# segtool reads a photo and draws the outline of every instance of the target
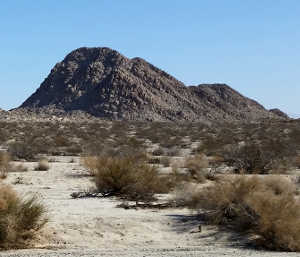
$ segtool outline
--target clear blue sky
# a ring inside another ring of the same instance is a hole
[[[294,0],[50,0],[11,0],[2,2],[0,6],[0,61],[0,108],[7,109],[17,107],[36,90],[55,64],[63,59],[66,54],[76,48],[84,46],[107,46],[117,50],[128,57],[141,57],[171,74],[188,85],[217,82],[226,83],[243,94],[260,102],[267,108],[277,107],[290,114],[300,114],[300,0]]]

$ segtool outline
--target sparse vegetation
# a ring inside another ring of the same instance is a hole
[[[93,120],[92,122],[73,123],[69,122],[54,123],[50,122],[2,122],[0,128],[0,139],[3,150],[7,148],[12,160],[26,160],[35,161],[44,156],[70,155],[75,156],[85,156],[82,161],[95,182],[97,196],[116,196],[125,200],[133,200],[140,203],[155,200],[155,193],[167,193],[177,185],[185,188],[178,192],[181,201],[178,205],[185,205],[197,210],[205,210],[205,216],[210,223],[229,227],[255,237],[255,243],[271,249],[281,250],[298,251],[299,217],[297,196],[294,194],[299,194],[291,182],[279,176],[273,176],[269,174],[287,174],[296,176],[295,168],[300,168],[300,130],[299,121],[262,121],[255,123],[223,123],[211,125],[198,123],[138,122],[102,121]],[[4,178],[8,171],[19,172],[27,169],[23,166],[18,166],[11,163],[8,155],[2,155],[6,158],[0,158],[0,167]],[[40,162],[35,170],[48,170],[50,165]],[[259,177],[247,178],[236,174],[258,174],[263,174],[264,178]],[[12,183],[19,184],[28,182],[18,177]],[[162,166],[171,168],[161,170]],[[191,195],[188,190],[194,190]],[[144,203],[149,206],[154,203]],[[171,170],[172,174],[166,175]]]
[[[204,214],[208,222],[217,225],[224,225],[232,229],[245,233],[250,237],[255,239],[254,242],[259,246],[274,250],[287,251],[300,251],[300,206],[299,202],[295,196],[295,185],[291,183],[288,179],[281,177],[253,177],[239,176],[235,178],[220,180],[212,186],[203,188],[197,191],[185,199],[185,204],[194,209],[201,210],[205,210]]]
[[[42,203],[35,197],[21,198],[13,191],[11,187],[1,184],[0,185],[0,248],[5,249],[14,248],[22,248],[27,246],[29,240],[34,238],[39,230],[44,226],[47,221],[45,214],[46,214],[46,210]]]
[[[199,154],[197,155],[192,157],[188,157],[185,161],[185,166],[187,169],[187,171],[190,175],[192,179],[196,180],[197,182],[204,183],[209,176],[210,171],[208,171],[209,163],[207,157],[203,154]]]
[[[101,157],[87,158],[84,163],[89,169],[91,174],[95,176],[95,183],[98,191],[105,195],[115,195],[126,199],[138,201],[149,201],[154,199],[154,194],[165,191],[166,184],[164,180],[160,178],[157,168],[147,164],[134,156],[128,157],[111,157],[99,156]]]

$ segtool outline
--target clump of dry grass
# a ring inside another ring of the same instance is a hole
[[[168,186],[168,180],[159,176],[157,168],[151,165],[146,164],[146,162],[134,156],[114,157],[98,156],[100,157],[89,157],[84,159],[84,164],[89,170],[90,174],[95,176],[95,183],[98,191],[105,195],[112,195],[119,196],[126,199],[138,201],[149,201],[154,200],[154,194],[168,191],[167,184]]]
[[[299,202],[295,196],[296,188],[292,182],[285,178],[279,176],[267,177],[253,177],[239,176],[233,179],[228,179],[220,180],[212,186],[203,188],[199,191],[193,192],[195,193],[184,201],[190,208],[206,210],[205,215],[210,223],[220,225],[225,225],[233,229],[247,234],[255,238],[255,243],[260,246],[273,250],[294,251],[300,251],[300,206]]]
[[[47,159],[43,159],[41,160],[40,160],[35,168],[36,171],[45,171],[49,170],[50,166],[48,161]]]
[[[25,198],[21,198],[13,191],[11,187],[1,184],[0,185],[0,248],[5,249],[26,247],[27,243],[30,239],[33,239],[37,232],[44,226],[47,221],[46,216],[45,218],[46,211],[45,207],[42,205],[36,197]]]

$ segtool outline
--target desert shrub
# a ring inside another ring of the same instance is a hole
[[[265,158],[264,154],[259,146],[253,143],[247,144],[240,146],[234,146],[227,149],[223,151],[223,156],[227,164],[231,166],[235,167],[237,173],[268,173],[268,169],[267,165],[269,164],[270,160]]]
[[[214,155],[218,155],[221,149],[222,149],[227,145],[234,144],[235,142],[234,137],[230,136],[231,137],[227,137],[219,132],[220,133],[214,134],[206,133],[205,137],[201,138],[201,141],[198,147],[195,149],[194,150],[195,153],[204,153],[208,156]]]
[[[75,144],[67,148],[66,149],[66,153],[68,154],[75,155],[79,155],[83,151],[81,146],[76,144]]]
[[[25,247],[28,241],[33,238],[36,234],[44,225],[47,221],[46,216],[45,218],[46,211],[45,207],[39,201],[36,197],[21,198],[8,186],[1,184],[0,187],[0,248],[4,249]]]
[[[152,151],[152,155],[155,156],[164,156],[162,155],[171,156],[169,157],[174,156],[178,156],[180,153],[180,149],[178,147],[174,146],[175,147],[168,148],[160,147]]]
[[[8,150],[12,157],[17,160],[17,159],[34,160],[37,153],[38,153],[31,143],[26,141],[15,142],[9,145],[9,149]]]
[[[300,167],[300,156],[297,156],[294,161],[294,165],[297,166],[295,167],[299,169]]]
[[[83,152],[87,155],[96,155],[103,151],[104,147],[104,143],[103,141],[96,138],[91,138],[88,140],[86,140],[83,146]]]
[[[49,170],[50,167],[49,164],[48,160],[44,159],[40,160],[35,168],[36,171],[45,171]]]
[[[188,184],[192,182],[192,184],[195,180],[191,175],[191,174],[187,172],[182,169],[182,165],[179,165],[181,164],[177,162],[173,162],[171,165],[171,173],[168,175],[170,183],[169,189],[178,189],[178,187],[182,184],[188,183]]]
[[[186,167],[187,171],[191,177],[192,178],[199,182],[204,182],[207,180],[205,179],[209,177],[209,171],[207,170],[209,165],[209,163],[207,157],[203,154],[199,154],[192,157],[188,157],[185,161],[184,166]]]
[[[137,201],[149,201],[154,199],[154,194],[164,191],[165,184],[163,185],[157,170],[155,167],[147,164],[139,159],[137,159],[133,156],[129,157],[111,157],[99,156],[101,157],[88,158],[84,163],[90,171],[91,174],[95,174],[95,183],[98,191],[105,195],[115,195],[124,198]]]
[[[186,204],[192,208],[205,210],[204,214],[209,223],[228,226],[230,228],[244,233],[254,240],[257,245],[274,250],[293,251],[300,251],[300,205],[295,196],[295,186],[288,179],[281,177],[274,177],[268,178],[239,176],[233,179],[220,180],[212,186],[204,188],[194,192],[193,196],[186,199]]]
[[[154,158],[149,158],[148,163],[151,164],[160,164],[161,163],[161,159],[157,157],[152,157]]]
[[[163,148],[160,147],[152,151],[152,155],[155,156],[160,156],[165,154],[165,152]]]
[[[170,159],[170,157],[164,156],[162,157],[153,157],[148,159],[148,163],[151,164],[160,164],[164,166],[165,167],[169,167],[171,162]]]
[[[228,165],[235,167],[237,173],[258,174],[268,174],[273,172],[276,173],[285,173],[288,169],[291,162],[288,153],[283,153],[285,147],[280,145],[278,141],[279,147],[277,146],[275,142],[268,141],[260,144],[253,142],[247,142],[242,145],[232,146],[225,149],[222,153],[223,158]]]
[[[170,159],[170,157],[164,156],[161,158],[160,159],[160,164],[161,164],[165,167],[169,167],[171,162]]]
[[[6,141],[8,137],[8,132],[1,126],[4,124],[1,124],[0,127],[0,143],[2,143]]]
[[[165,154],[168,156],[179,156],[180,154],[180,149],[176,146],[174,146],[170,148],[166,148],[165,150]]]
[[[10,161],[10,157],[8,153],[4,152],[0,152],[0,178],[6,178],[7,174],[9,171],[11,167]]]
[[[81,163],[86,167],[89,174],[89,175],[94,176],[95,176],[97,172],[97,168],[100,164],[101,159],[99,157],[95,156],[89,156],[81,158]]]
[[[53,140],[56,147],[60,147],[69,146],[70,144],[70,143],[69,139],[61,135],[58,135],[54,137]]]

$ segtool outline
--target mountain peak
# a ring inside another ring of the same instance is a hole
[[[95,48],[82,47],[71,52],[60,62],[56,64],[49,75],[34,94],[27,99],[20,107],[25,108],[41,108],[54,107],[67,111],[81,110],[98,117],[113,119],[140,120],[156,120],[163,121],[172,120],[176,121],[181,120],[195,121],[212,120],[253,120],[261,118],[279,117],[276,113],[270,112],[256,102],[243,96],[225,84],[204,84],[188,87],[172,76],[141,58],[137,57],[130,59],[116,51],[107,47]]]

